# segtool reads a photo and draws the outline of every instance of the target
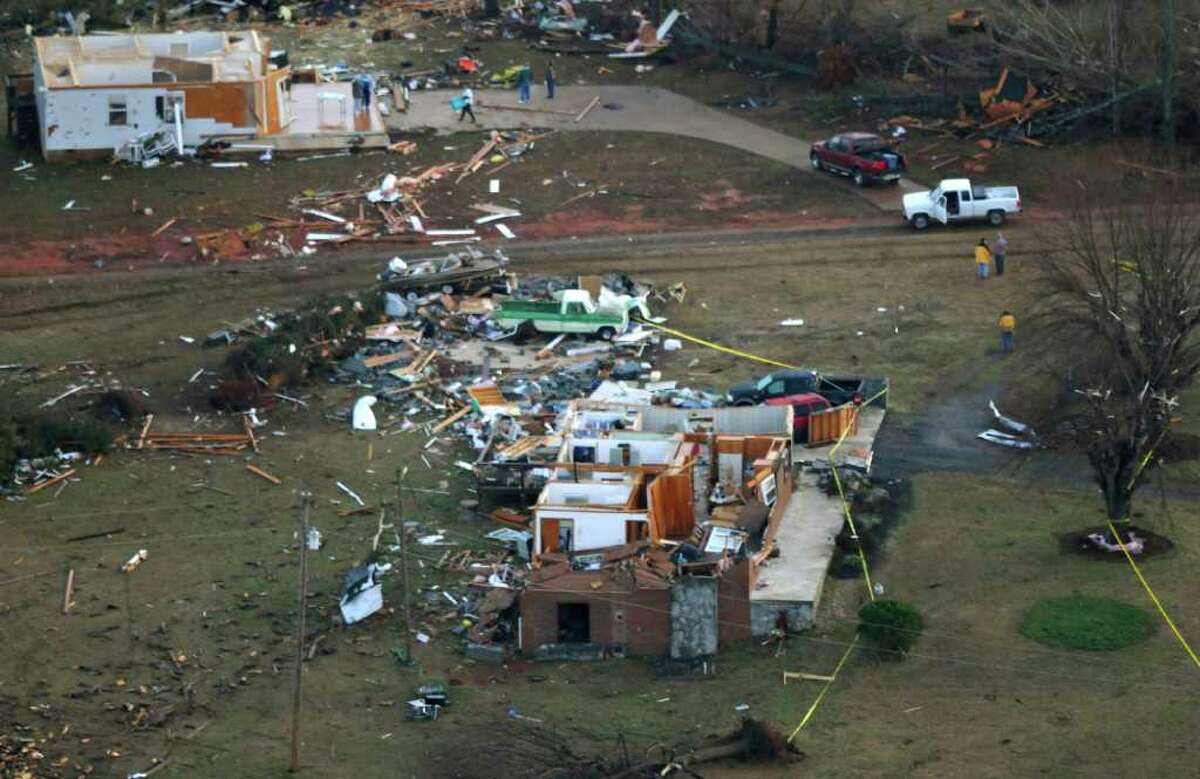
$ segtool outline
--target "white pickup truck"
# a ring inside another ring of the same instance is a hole
[[[906,194],[903,198],[904,219],[914,228],[920,230],[926,229],[934,220],[944,223],[985,219],[992,225],[1002,225],[1008,216],[1023,211],[1018,187],[987,187],[973,184],[969,179],[945,179],[934,190]]]

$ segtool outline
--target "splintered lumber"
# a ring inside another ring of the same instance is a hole
[[[76,473],[76,469],[69,469],[63,473],[46,480],[33,485],[25,490],[26,495],[33,494],[55,484],[60,483]]]
[[[144,448],[146,438],[152,424],[154,416],[153,414],[148,414],[140,434],[137,445],[138,450]]]
[[[151,237],[156,237],[168,229],[178,221],[178,217],[174,217],[169,220],[162,225],[154,231],[151,235]]]
[[[521,526],[527,526],[531,520],[531,516],[508,508],[501,507],[493,511],[491,515],[494,520],[506,524]]]
[[[491,138],[478,150],[466,164],[465,168],[455,181],[456,184],[459,183],[479,166],[499,143],[500,139],[499,133],[493,131]]]
[[[282,481],[276,477],[262,469],[257,467],[252,464],[247,464],[246,469],[252,473],[276,485],[281,485]]]
[[[488,384],[475,385],[467,388],[468,393],[480,406],[497,405],[502,405],[507,402],[498,387],[494,383]]]
[[[431,429],[431,434],[436,434],[444,430],[457,421],[465,416],[471,409],[471,405],[466,405],[441,421]]]
[[[247,425],[247,432],[238,434],[200,433],[146,433],[139,442],[138,448],[149,450],[166,450],[183,453],[196,454],[236,455],[246,448],[253,446],[257,452],[257,440]]]
[[[522,112],[540,114],[548,114],[570,116],[574,116],[576,112],[570,111],[540,108],[542,109],[522,106],[505,106],[479,102],[475,104],[481,108],[487,108],[492,110]]]
[[[75,586],[75,578],[76,574],[74,569],[70,569],[68,574],[64,591],[63,605],[62,609],[63,615],[68,614],[73,603],[73,598]]]
[[[536,354],[536,360],[548,359],[552,354],[554,349],[564,340],[566,335],[565,333],[561,333]]]
[[[514,459],[524,455],[547,442],[547,437],[543,436],[529,436],[498,450],[497,454],[507,459]]]
[[[584,109],[572,120],[577,124],[581,121],[593,110],[600,100],[600,96],[594,96]]]
[[[783,682],[786,686],[790,681],[812,681],[829,682],[834,680],[834,676],[828,675],[816,674],[800,672],[791,672],[783,671]]]
[[[244,428],[247,436],[253,449],[256,453],[260,451],[259,448],[258,442],[253,432],[252,426],[248,417],[244,416],[242,418]]]
[[[388,389],[379,394],[390,396],[402,394],[420,389],[420,388],[428,386],[432,384],[432,382],[428,380],[422,380],[404,387]]]
[[[374,368],[390,364],[406,358],[412,355],[411,351],[406,350],[387,354],[374,356],[362,359],[363,365],[368,368]]]

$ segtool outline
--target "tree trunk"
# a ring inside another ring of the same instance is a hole
[[[776,43],[778,31],[778,26],[779,8],[781,0],[776,0],[771,5],[768,14],[765,45],[765,49],[772,50]]]
[[[1112,494],[1106,494],[1105,499],[1108,519],[1114,522],[1121,522],[1126,521],[1131,517],[1133,494],[1129,491],[1117,486]]]

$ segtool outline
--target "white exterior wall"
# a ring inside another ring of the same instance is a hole
[[[44,107],[39,116],[44,152],[118,148],[132,138],[158,128],[161,124],[155,114],[155,96],[165,95],[165,90],[140,89],[134,90],[86,89],[47,90]],[[127,123],[123,126],[108,126],[109,97],[125,97],[127,109]]]
[[[623,506],[629,498],[633,483],[609,484],[585,481],[579,482],[565,480],[548,482],[538,503],[552,505],[564,505],[572,503],[586,503],[597,505]]]
[[[535,550],[542,550],[542,519],[546,518],[572,521],[574,526],[573,549],[559,551],[585,551],[623,545],[626,543],[626,521],[648,522],[648,515],[644,512],[610,512],[574,510],[570,508],[537,508],[535,512],[534,529],[535,533],[534,546]]]
[[[156,114],[156,98],[177,94],[166,88],[70,89],[46,90],[40,86],[40,69],[35,69],[35,79],[43,153],[82,150],[116,150],[132,138],[165,127],[173,129],[173,124],[160,120]],[[196,146],[212,135],[255,135],[255,127],[239,128],[227,123],[219,123],[209,118],[187,119],[186,103],[184,109],[184,145]],[[109,97],[124,96],[127,108],[127,124],[123,126],[108,126]]]

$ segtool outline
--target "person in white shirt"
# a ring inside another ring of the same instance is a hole
[[[462,107],[459,118],[460,122],[469,114],[473,124],[477,122],[473,109],[473,91],[470,87],[466,87],[461,95]]]

